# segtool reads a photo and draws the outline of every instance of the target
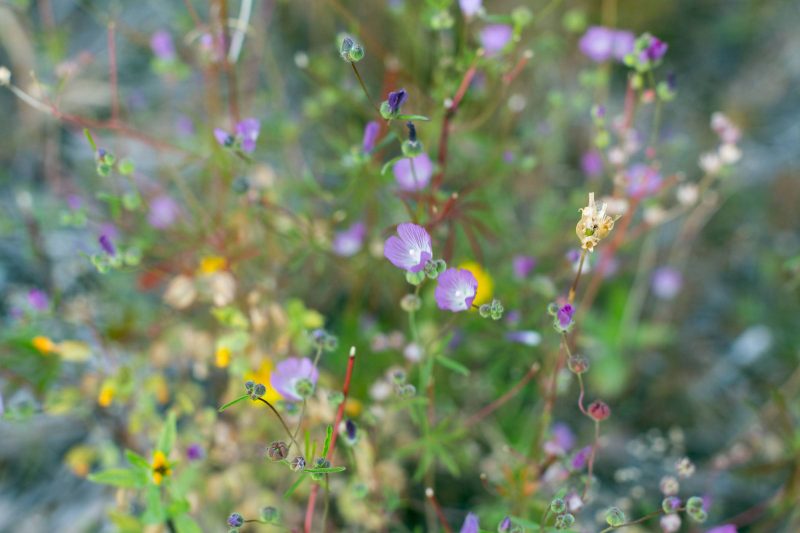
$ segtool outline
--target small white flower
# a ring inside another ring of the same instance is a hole
[[[725,164],[731,165],[734,164],[740,160],[742,154],[740,149],[736,145],[732,144],[722,144],[719,149],[719,157],[721,161]]]
[[[11,72],[8,68],[4,66],[0,66],[0,86],[5,86],[10,84],[11,76]]]
[[[697,185],[693,183],[686,183],[678,186],[676,193],[676,198],[679,203],[684,206],[691,206],[697,202],[699,195],[699,190]]]
[[[679,515],[672,513],[665,516],[661,518],[660,523],[661,530],[665,533],[675,533],[680,529],[681,525],[681,519]]]
[[[722,162],[719,156],[714,152],[708,152],[701,155],[698,163],[700,167],[705,173],[710,174],[716,174],[720,170],[722,166]]]

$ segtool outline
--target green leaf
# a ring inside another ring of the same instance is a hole
[[[303,473],[324,473],[324,474],[341,472],[346,470],[346,468],[342,466],[337,466],[335,467],[331,467],[309,468],[305,469]]]
[[[322,457],[326,457],[329,449],[332,437],[333,430],[332,426],[327,426],[326,432],[326,436],[323,447]]]
[[[147,460],[143,457],[130,450],[125,450],[125,455],[131,465],[138,468],[142,468],[145,470],[150,470],[150,465]]]
[[[159,487],[155,485],[150,485],[147,490],[145,497],[146,508],[142,518],[143,522],[150,524],[163,523],[166,518],[166,512],[161,499],[161,493]]]
[[[405,159],[405,156],[398,156],[391,159],[384,164],[381,169],[381,175],[385,175],[390,166],[396,162],[402,159]]]
[[[244,395],[229,402],[225,404],[218,409],[218,412],[222,412],[226,409],[237,403],[238,403],[250,397],[246,394],[244,394]]]
[[[145,472],[129,469],[116,468],[109,469],[88,475],[89,480],[96,483],[110,485],[125,488],[142,488],[146,483],[147,480]]]
[[[397,120],[405,120],[430,121],[430,118],[422,115],[410,114],[402,114],[392,117]]]
[[[181,514],[183,515],[175,516],[173,520],[177,533],[202,533],[202,530],[196,522],[187,514]]]
[[[296,481],[290,487],[284,494],[283,497],[284,499],[288,499],[291,495],[300,485],[308,476],[304,475],[300,475]]]
[[[190,507],[189,503],[186,499],[182,498],[173,501],[167,508],[167,515],[170,517],[174,517],[185,514],[189,511]]]
[[[466,367],[454,360],[447,357],[443,355],[436,355],[436,361],[443,366],[451,370],[466,376],[470,376],[470,370]]]
[[[84,134],[86,137],[93,150],[93,152],[97,152],[97,147],[92,135],[88,128],[84,128]]]
[[[159,437],[157,449],[162,451],[166,455],[168,456],[174,444],[176,436],[176,416],[174,412],[170,412],[168,415]]]

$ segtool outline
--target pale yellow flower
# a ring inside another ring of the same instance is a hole
[[[587,206],[580,209],[581,217],[576,226],[576,233],[581,243],[582,248],[591,252],[598,243],[610,233],[613,228],[615,220],[607,214],[607,205],[604,203],[598,207],[595,202],[594,193],[589,193],[589,201]]]

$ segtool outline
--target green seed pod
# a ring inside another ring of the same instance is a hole
[[[612,507],[607,510],[605,517],[606,522],[613,527],[619,527],[623,525],[626,521],[626,517],[623,511],[617,507]]]
[[[563,513],[566,509],[566,503],[562,498],[557,498],[552,500],[550,505],[550,509],[552,513],[559,514]]]

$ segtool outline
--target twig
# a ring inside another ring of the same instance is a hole
[[[108,24],[108,37],[109,71],[112,96],[112,123],[117,123],[119,119],[119,102],[118,79],[116,54],[115,35],[115,24],[113,21]]]
[[[299,450],[301,448],[295,439],[291,431],[281,415],[276,409],[270,402],[263,398],[258,398],[258,400],[264,403],[271,409],[283,426],[291,440],[296,445]]]
[[[425,491],[426,498],[428,499],[434,509],[439,520],[444,530],[448,533],[452,533],[452,530],[448,523],[439,503],[435,496],[433,488],[428,487]]]
[[[349,355],[348,365],[346,371],[345,378],[342,390],[343,394],[343,399],[338,408],[333,428],[330,445],[327,453],[325,459],[329,460],[333,454],[337,440],[339,427],[343,417],[350,386],[355,359],[356,350],[355,347],[351,347]],[[312,528],[315,503],[320,488],[320,484],[314,484],[310,492],[304,523],[304,529],[305,533],[310,533]]]
[[[524,387],[536,374],[540,368],[539,363],[534,363],[520,381],[516,384],[504,394],[484,407],[479,411],[467,419],[464,423],[465,428],[469,428],[477,423],[499,408],[521,391]]]

